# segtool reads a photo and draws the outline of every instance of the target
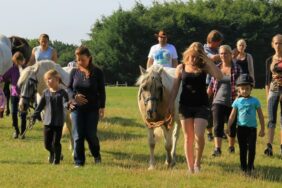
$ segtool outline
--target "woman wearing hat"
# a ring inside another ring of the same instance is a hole
[[[158,34],[155,34],[155,35],[158,39],[158,44],[152,46],[149,53],[147,63],[147,68],[154,64],[159,64],[165,67],[173,67],[175,68],[178,64],[177,58],[178,58],[177,52],[174,46],[174,45],[167,43],[167,36],[166,32],[161,30]]]
[[[261,126],[259,134],[262,138],[265,135],[264,131],[265,125],[264,118],[259,100],[257,98],[250,96],[251,92],[254,82],[252,77],[248,74],[243,74],[238,77],[236,84],[239,93],[239,97],[233,102],[232,107],[232,111],[229,118],[227,132],[230,132],[231,127],[236,118],[238,127],[237,132],[238,144],[239,142],[240,156],[241,170],[245,172],[250,172],[254,170],[254,162],[256,150],[257,131],[257,127],[256,114],[257,112]]]

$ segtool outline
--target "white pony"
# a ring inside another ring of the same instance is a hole
[[[48,71],[49,70],[54,69],[58,71],[58,72],[61,76],[63,84],[63,88],[69,84],[69,74],[72,68],[69,67],[63,68],[58,64],[57,64],[50,60],[43,60],[38,62],[31,66],[26,67],[23,71],[21,71],[19,80],[18,81],[18,85],[21,89],[21,94],[19,104],[19,108],[21,111],[25,111],[28,109],[30,101],[33,99],[35,94],[37,94],[36,98],[38,103],[40,98],[42,94],[44,89],[48,88],[47,87],[43,77],[44,73]],[[66,111],[67,115],[66,116],[66,121],[65,125],[66,125],[70,133],[70,137],[71,149],[73,149],[73,139],[71,131],[71,125],[70,116],[68,111]]]
[[[154,151],[156,140],[156,136],[158,136],[158,130],[162,129],[165,141],[166,157],[166,163],[169,167],[173,167],[175,164],[176,147],[177,141],[179,134],[179,130],[181,126],[180,121],[178,115],[178,104],[179,96],[177,96],[176,100],[173,114],[168,114],[168,105],[175,75],[175,68],[163,68],[162,66],[154,65],[146,70],[140,67],[141,75],[138,79],[136,84],[139,85],[138,98],[138,104],[141,115],[144,122],[148,128],[148,140],[150,149],[150,153],[149,170],[154,169],[155,165]]]
[[[0,75],[3,75],[11,66],[12,68],[12,58],[11,43],[9,39],[5,36],[1,34],[0,35]]]

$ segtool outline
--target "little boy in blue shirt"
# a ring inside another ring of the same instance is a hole
[[[239,93],[239,97],[233,102],[232,106],[233,108],[228,121],[228,131],[230,131],[231,126],[236,117],[238,127],[237,132],[238,144],[239,142],[240,156],[241,170],[245,172],[251,172],[254,168],[254,162],[256,150],[257,129],[256,112],[258,115],[261,126],[261,128],[259,132],[259,136],[263,137],[265,134],[264,130],[265,126],[264,118],[259,100],[257,98],[250,96],[253,85],[253,80],[251,76],[247,74],[242,74],[237,78],[236,84]]]

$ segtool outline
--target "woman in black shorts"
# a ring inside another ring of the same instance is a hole
[[[218,79],[221,79],[222,75],[219,69],[215,65],[206,55],[201,44],[197,42],[193,42],[190,46],[183,54],[183,63],[178,65],[176,69],[174,84],[173,86],[171,100],[169,109],[172,109],[175,99],[178,93],[178,90],[182,80],[182,91],[180,95],[179,108],[181,122],[184,135],[184,147],[187,164],[190,173],[196,173],[200,171],[200,164],[203,151],[205,143],[204,136],[205,129],[207,125],[210,112],[208,100],[208,96],[206,92],[206,86],[205,82],[206,78],[206,74],[208,73],[214,76]],[[194,139],[195,141],[195,158],[194,155]]]

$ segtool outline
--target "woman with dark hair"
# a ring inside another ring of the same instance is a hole
[[[68,88],[69,97],[71,98],[70,107],[71,111],[71,116],[73,128],[74,148],[74,157],[75,167],[82,167],[85,163],[85,156],[84,141],[86,140],[88,143],[90,152],[94,157],[94,163],[101,163],[100,147],[99,140],[97,136],[97,127],[99,118],[103,118],[106,98],[105,89],[104,77],[103,73],[100,68],[92,64],[92,57],[90,52],[88,48],[82,46],[77,48],[75,52],[77,67],[72,70],[70,74],[70,82]]]

